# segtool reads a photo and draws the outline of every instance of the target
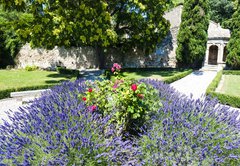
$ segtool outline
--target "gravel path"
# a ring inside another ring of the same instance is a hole
[[[200,98],[204,96],[207,88],[214,78],[216,76],[217,72],[213,71],[194,71],[194,72],[187,76],[171,84],[170,85],[178,91],[188,96],[191,96],[195,99]]]
[[[11,111],[16,112],[21,105],[22,107],[22,100],[13,98],[8,98],[10,99],[6,99],[0,100],[0,125],[3,121],[2,119],[8,120],[8,115],[7,117],[6,111],[13,110]]]

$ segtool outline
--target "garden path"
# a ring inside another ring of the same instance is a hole
[[[214,78],[216,76],[217,72],[215,71],[194,71],[194,72],[187,76],[179,80],[174,82],[171,84],[170,85],[178,91],[190,97],[192,94],[192,98],[194,99],[197,99],[203,97],[204,97],[205,93],[207,88]]]

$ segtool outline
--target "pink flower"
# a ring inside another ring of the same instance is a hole
[[[92,92],[92,88],[89,88],[88,91],[89,92],[91,93]]]
[[[97,108],[97,106],[96,105],[92,105],[91,108],[91,110],[92,112],[96,110]]]
[[[114,90],[115,89],[119,86],[118,85],[116,82],[113,86]]]
[[[114,67],[116,68],[118,65],[118,63],[114,63],[113,66]]]
[[[88,99],[86,97],[82,97],[82,100],[85,101]]]
[[[113,73],[115,71],[114,67],[112,67],[111,70]]]
[[[112,69],[111,69],[113,73],[115,70],[115,69],[119,71],[121,70],[121,65],[117,64],[119,63],[114,63]]]
[[[132,84],[131,87],[132,90],[135,91],[137,90],[137,85],[136,84]]]

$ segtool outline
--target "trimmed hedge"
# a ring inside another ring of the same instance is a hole
[[[173,76],[164,80],[164,82],[169,84],[182,78],[192,73],[194,71],[191,69],[188,70],[183,72],[179,74]]]
[[[165,80],[162,81],[166,83],[169,84],[182,78],[192,73],[194,71],[191,69],[187,69],[185,72],[184,69],[179,69],[179,71],[183,71],[183,72],[170,77],[165,79]],[[134,72],[139,71],[139,70],[144,72],[145,71],[157,71],[161,70],[166,71],[171,71],[175,69],[171,68],[148,68],[150,69],[146,68],[133,68],[131,69],[122,69],[122,72],[126,71],[130,71]],[[105,70],[104,77],[105,75],[105,78],[110,80],[111,78],[112,72],[109,70]]]
[[[222,77],[222,73],[224,72],[220,71],[219,71],[211,83],[208,87],[206,91],[206,92],[208,95],[212,93],[210,92],[215,92],[216,89]]]
[[[223,73],[225,75],[240,75],[240,70],[224,70]]]
[[[53,85],[46,85],[30,86],[26,87],[14,88],[2,90],[0,90],[0,99],[2,99],[10,97],[10,93],[13,92],[22,91],[33,90],[42,89],[46,89],[51,87],[55,85],[56,84],[51,84]]]
[[[219,71],[218,73],[214,79],[208,87],[206,93],[208,95],[209,95],[214,98],[217,98],[221,104],[228,105],[233,107],[240,108],[240,97],[238,97],[230,95],[219,93],[215,92],[216,89],[220,81],[223,74],[228,75],[240,75],[240,71],[229,70]]]

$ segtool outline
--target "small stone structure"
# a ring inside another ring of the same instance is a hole
[[[177,47],[177,40],[176,40],[181,21],[182,6],[178,6],[165,14],[165,18],[170,21],[171,26],[170,31],[168,35],[159,46],[154,53],[147,56],[139,50],[135,50],[131,52],[125,54],[119,53],[121,52],[113,48],[106,53],[105,66],[109,67],[115,62],[121,63],[123,67],[132,68],[148,68],[152,67],[156,68],[163,67],[176,67],[176,58],[175,51]],[[74,48],[74,47],[66,49],[62,47],[56,47],[52,50],[48,50],[39,48],[35,49],[31,49],[30,45],[26,43],[26,45],[22,47],[16,58],[16,63],[18,68],[23,68],[27,66],[27,65],[31,66],[35,65],[41,68],[47,68],[54,69],[58,65],[64,66],[71,69],[79,69],[98,68],[99,64],[95,49],[91,47],[84,47]]]
[[[227,50],[226,47],[228,42],[230,38],[230,30],[226,29],[224,29],[218,24],[212,21],[210,21],[208,31],[208,38],[207,45],[206,54],[204,62],[204,67],[202,68],[206,68],[210,65],[218,67],[217,68],[217,70],[221,70],[224,66],[225,68],[225,63],[227,54]]]

